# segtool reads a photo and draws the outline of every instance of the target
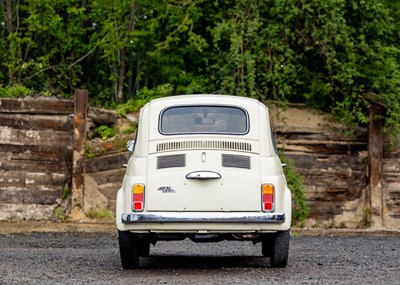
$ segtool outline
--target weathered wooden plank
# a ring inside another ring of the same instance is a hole
[[[18,114],[0,113],[0,128],[5,127],[17,129],[25,129],[42,130],[49,129],[57,131],[67,131],[72,133],[73,124],[72,117],[65,115],[40,115],[22,114]]]
[[[87,173],[101,172],[104,171],[115,169],[119,169],[123,167],[122,165],[127,163],[129,158],[129,152],[125,152],[123,153],[119,153],[101,156],[97,157],[87,160],[86,169]]]
[[[49,205],[56,204],[58,199],[60,199],[62,193],[62,189],[56,189],[51,185],[47,186],[44,186],[45,190],[35,188],[31,187],[17,187],[4,189],[3,187],[0,187],[0,201],[3,203],[33,204]]]
[[[56,131],[48,129],[44,130],[28,130],[18,129],[6,127],[1,127],[0,132],[0,145],[9,144],[22,145],[29,146],[34,145],[41,146],[64,145],[68,145],[72,140],[70,132],[60,131]]]
[[[32,158],[25,160],[8,160],[0,161],[0,169],[4,169],[8,171],[12,171],[29,172],[33,170],[36,172],[42,172],[63,173],[69,173],[70,169],[71,161],[56,160],[58,161],[43,161],[43,160],[38,161]],[[39,156],[42,159],[44,158]],[[1,158],[1,152],[0,155]]]
[[[24,98],[0,98],[0,113],[18,113],[41,114],[56,114],[60,115],[62,114],[66,115],[73,114],[74,110],[74,100],[65,100],[57,98],[51,97],[26,97]]]
[[[54,217],[54,205],[27,204],[15,203],[4,203],[0,202],[0,220],[17,220],[40,221],[48,221]]]
[[[51,185],[58,186],[68,184],[68,174],[62,173],[46,172],[42,172],[12,171],[5,171],[1,173],[0,182],[0,187],[10,187],[11,189],[15,187],[24,187],[28,186],[33,187],[44,190],[47,190],[44,185]]]
[[[45,146],[39,145],[26,145],[0,144],[0,157],[8,157],[8,159],[4,159],[4,161],[26,160],[29,161],[55,161],[64,162],[68,165],[72,165],[72,145],[57,145],[59,144]]]

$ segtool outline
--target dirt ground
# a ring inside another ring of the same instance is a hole
[[[18,221],[16,222],[0,221],[0,234],[29,233],[55,233],[59,232],[72,233],[116,233],[117,229],[115,223],[110,221],[90,222],[32,222]],[[326,235],[337,235],[341,236],[346,235],[360,235],[364,234],[373,235],[400,236],[400,231],[383,229],[369,229],[323,228],[292,228],[292,235],[299,235],[313,236]]]
[[[12,222],[0,221],[0,234],[28,233],[36,233],[43,232],[41,233],[60,232],[64,232],[69,233],[69,232],[92,233],[112,233],[117,231],[114,223],[109,222],[87,223],[89,222],[80,223],[62,222],[58,223],[50,222],[22,222],[24,221]]]

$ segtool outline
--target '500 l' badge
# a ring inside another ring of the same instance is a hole
[[[162,193],[174,193],[177,191],[170,186],[161,186],[159,187],[158,187],[157,191],[162,191]]]

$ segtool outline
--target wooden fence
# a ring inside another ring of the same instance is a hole
[[[351,135],[346,135],[345,129],[326,115],[308,111],[298,104],[285,111],[274,109],[272,113],[279,147],[284,150],[286,156],[294,160],[298,170],[304,177],[306,189],[307,202],[310,208],[309,226],[356,227],[365,227],[370,226],[392,228],[400,228],[400,148],[390,152],[383,152],[383,143],[380,134],[381,122],[374,119],[368,128],[358,129]],[[55,218],[55,210],[61,203],[66,190],[72,188],[74,130],[74,101],[36,97],[20,99],[0,99],[0,220],[24,219],[29,220],[47,220]],[[121,184],[124,171],[121,165],[127,162],[129,154],[124,148],[109,146],[107,141],[98,151],[94,150],[96,157],[86,160],[84,170],[84,194],[82,211],[105,208],[115,211],[115,195]],[[110,113],[89,108],[88,120],[100,124],[110,123]],[[115,123],[118,118],[114,115],[111,120]]]
[[[54,205],[59,203],[64,189],[69,187],[71,178],[72,160],[72,137],[74,101],[66,100],[35,98],[28,98],[24,99],[0,99],[0,106],[0,219],[45,219],[52,216]]]
[[[15,99],[0,99],[0,220],[45,220],[56,219],[55,210],[63,203],[68,202],[63,200],[73,187],[74,113],[75,105],[73,100],[65,100],[54,98],[28,97]],[[84,167],[79,172],[75,171],[77,176],[81,175],[86,185],[87,197],[79,197],[75,205],[81,203],[82,212],[92,209],[97,210],[104,208],[115,210],[115,191],[120,187],[124,171],[121,166],[128,161],[128,153],[124,148],[111,151],[106,154],[98,152],[95,158],[84,161]],[[89,108],[89,121],[93,124],[111,124],[117,122],[117,116],[111,112],[94,108]],[[67,211],[72,209],[74,204],[69,203]],[[83,153],[85,148],[83,144]]]

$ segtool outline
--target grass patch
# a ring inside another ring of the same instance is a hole
[[[105,209],[101,211],[91,210],[89,210],[89,211],[85,213],[86,217],[90,218],[91,219],[110,219],[108,218],[114,219],[115,217],[114,213],[108,209]]]

